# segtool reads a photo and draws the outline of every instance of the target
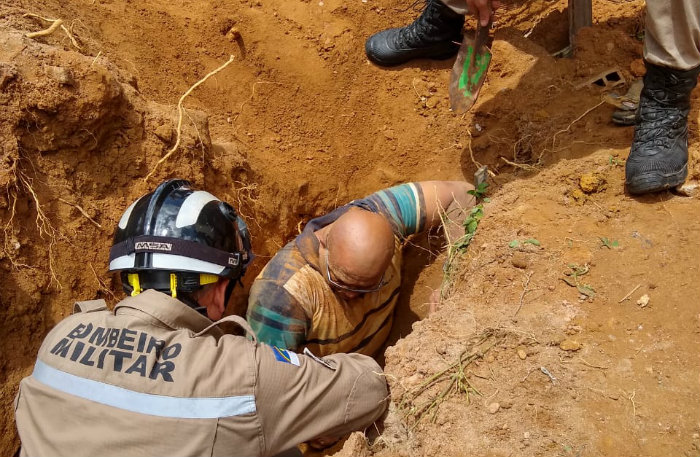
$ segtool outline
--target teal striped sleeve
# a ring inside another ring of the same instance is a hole
[[[410,235],[422,232],[425,228],[426,223],[425,202],[421,186],[417,183],[406,183],[376,192],[363,199],[354,201],[353,204],[385,215],[392,225],[395,233],[401,238],[405,238]]]
[[[248,308],[246,318],[252,329],[260,342],[294,351],[299,351],[306,340],[306,336],[310,323],[304,313],[302,308],[293,297],[286,292],[279,284],[271,280],[258,278],[254,282],[250,292]]]

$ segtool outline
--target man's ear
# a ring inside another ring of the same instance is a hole
[[[225,299],[226,297],[226,289],[230,280],[227,278],[221,278],[214,284],[213,284],[208,295],[210,299],[206,301],[207,315],[213,320],[219,320],[223,315],[227,304]]]
[[[223,279],[222,277],[216,284],[214,290],[214,294],[215,302],[219,308],[219,311],[223,314],[225,310],[227,305],[226,300],[226,290],[230,280],[229,278]]]

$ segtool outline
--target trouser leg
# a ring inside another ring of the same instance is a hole
[[[660,66],[668,67],[679,70],[689,70],[700,65],[700,0],[647,0],[646,7],[644,57],[647,62]]]
[[[444,4],[458,14],[464,15],[468,14],[467,3],[466,5],[466,0],[441,0]]]

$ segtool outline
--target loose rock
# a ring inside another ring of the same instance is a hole
[[[71,87],[75,85],[75,80],[71,71],[63,67],[53,66],[45,66],[47,75],[55,80],[62,85],[71,86]]]
[[[154,132],[157,137],[166,144],[171,144],[173,134],[173,130],[171,126],[166,124],[162,124],[156,128]]]
[[[487,408],[488,412],[491,414],[495,414],[500,408],[500,404],[496,402],[492,402],[494,403],[489,404]]]
[[[688,197],[692,197],[696,195],[700,186],[697,184],[689,183],[691,184],[684,184],[676,188],[675,191],[677,194]]]
[[[582,345],[578,342],[574,340],[568,339],[564,339],[559,345],[560,349],[564,350],[565,351],[577,351],[581,349]]]
[[[603,177],[595,173],[584,173],[580,178],[579,182],[579,186],[584,193],[589,194],[599,192],[605,189],[606,180]]]
[[[650,298],[647,294],[643,294],[637,301],[637,305],[638,305],[642,308],[646,307],[649,304]]]
[[[517,252],[512,256],[511,261],[512,265],[516,267],[517,268],[524,269],[528,268],[529,264],[528,258],[523,253]]]
[[[630,67],[630,72],[635,76],[639,77],[643,76],[646,72],[646,68],[642,59],[636,59],[631,62]]]
[[[0,63],[0,89],[4,89],[6,85],[7,85],[17,77],[17,70],[12,66],[8,64],[4,63]]]

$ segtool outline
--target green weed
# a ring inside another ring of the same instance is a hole
[[[617,240],[611,240],[606,237],[599,237],[599,239],[601,243],[601,247],[605,247],[609,249],[611,249],[615,248],[619,246],[619,244]]]

